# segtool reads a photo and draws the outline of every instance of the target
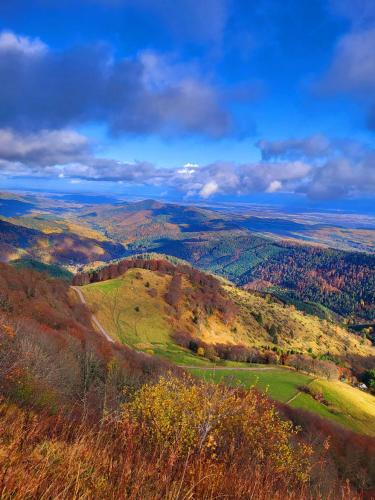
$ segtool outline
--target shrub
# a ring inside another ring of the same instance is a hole
[[[239,453],[250,464],[271,468],[274,474],[291,482],[306,482],[310,475],[312,448],[295,440],[298,430],[288,421],[283,420],[265,395],[258,393],[255,389],[242,393],[222,385],[193,382],[191,378],[178,379],[174,377],[162,377],[158,383],[153,385],[144,385],[136,394],[133,400],[124,406],[124,419],[128,418],[147,435],[147,439],[162,449],[180,450],[184,454],[204,452],[205,456],[228,464],[237,459]]]
[[[307,394],[311,394],[311,390],[310,387],[309,387],[305,385],[302,385],[298,387],[298,389],[299,391]]]

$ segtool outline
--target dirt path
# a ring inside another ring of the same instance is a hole
[[[299,391],[287,401],[286,400],[285,404],[289,404],[299,396],[300,393],[301,395],[301,391]]]
[[[289,404],[296,399],[299,395],[300,393],[301,395],[302,391],[298,390],[298,392],[292,397],[287,401],[286,400],[285,404]],[[314,382],[318,378],[314,378],[309,382],[308,386],[309,385]]]
[[[114,341],[94,315],[92,315],[92,321],[99,331],[109,342],[114,343]],[[76,292],[80,299],[82,303],[88,306],[88,305],[82,292],[79,288],[79,287],[74,286],[70,287]]]

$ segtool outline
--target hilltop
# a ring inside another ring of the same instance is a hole
[[[138,258],[125,260],[101,269],[77,276],[74,283],[84,285],[81,289],[91,306],[113,337],[141,349],[159,352],[162,345],[167,352],[173,342],[183,344],[184,336],[210,345],[221,344],[261,347],[283,351],[293,351],[321,355],[344,356],[348,353],[364,356],[374,354],[374,349],[369,340],[360,337],[335,323],[302,312],[270,296],[251,291],[246,291],[183,264],[175,264],[162,260]]]
[[[27,223],[27,225],[13,224],[0,219],[0,261],[11,262],[21,260],[36,260],[46,264],[56,264],[72,270],[76,264],[82,264],[98,260],[110,260],[123,255],[124,250],[122,245],[101,238],[96,240],[89,231],[87,237],[83,227],[68,227],[66,224],[52,228],[44,223]],[[42,225],[43,230],[33,228]]]

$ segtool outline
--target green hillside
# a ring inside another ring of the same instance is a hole
[[[198,368],[188,370],[194,375],[206,380],[248,388],[254,386],[268,393],[273,399],[289,404],[294,408],[301,408],[310,411],[353,431],[369,435],[375,436],[375,397],[341,382],[315,379],[303,374],[286,369],[259,368],[249,371],[220,369],[220,367],[212,369]],[[300,391],[301,386],[305,386],[310,390],[311,394]],[[313,397],[313,395],[323,395],[323,403]]]
[[[237,346],[286,352],[294,351],[317,356],[328,352],[344,356],[346,352],[364,356],[372,355],[374,349],[369,343],[335,324],[301,312],[270,297],[239,289],[228,283],[221,283],[221,293],[234,308],[235,313],[228,322],[215,308],[199,315],[198,321],[192,300],[194,289],[200,286],[191,281],[191,275],[182,273],[178,302],[173,307],[167,300],[174,277],[166,272],[135,267],[129,269],[118,277],[85,285],[79,288],[93,313],[112,338],[135,349],[169,360],[181,366],[186,366],[195,376],[214,381],[247,388],[255,385],[274,399],[295,407],[309,410],[349,429],[369,435],[375,434],[375,398],[343,383],[325,380],[276,365],[261,366],[254,364],[225,361],[208,355],[209,346]],[[187,332],[190,338],[200,340],[205,347],[201,351],[184,347],[176,341],[176,332]],[[149,261],[146,265],[155,265],[156,261]],[[181,265],[176,269],[185,270],[186,266]]]
[[[172,337],[175,332],[183,332],[208,344],[226,344],[252,346],[268,346],[280,349],[321,354],[344,354],[349,351],[354,354],[371,355],[374,350],[369,341],[364,341],[356,335],[334,324],[310,315],[303,314],[292,306],[286,306],[270,298],[247,292],[230,285],[224,285],[223,292],[235,310],[230,320],[225,322],[218,312],[201,312],[198,323],[194,317],[189,305],[189,294],[195,285],[184,279],[182,289],[182,295],[177,312],[167,304],[165,298],[171,278],[169,275],[144,269],[129,269],[126,273],[115,279],[84,285],[81,289],[99,320],[112,337],[139,350],[162,355],[172,360],[188,351],[177,346]]]

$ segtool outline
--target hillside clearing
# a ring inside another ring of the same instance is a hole
[[[222,383],[248,388],[254,385],[262,391],[267,391],[271,398],[289,404],[293,407],[308,410],[356,432],[375,436],[375,398],[369,394],[363,392],[342,382],[313,379],[309,376],[286,369],[276,368],[267,370],[260,368],[245,370],[234,369],[228,372],[228,369],[218,368],[209,369],[196,367],[189,369],[189,372],[198,377],[218,383]],[[328,406],[314,399],[312,395],[299,391],[299,387],[303,385],[308,386],[312,393],[321,393],[328,404]]]
[[[279,368],[267,367],[267,370],[258,367],[253,369],[245,370],[234,370],[229,371],[224,369],[216,368],[210,370],[206,369],[193,368],[188,370],[194,375],[204,379],[213,381],[218,383],[223,382],[233,385],[248,388],[254,385],[262,391],[266,391],[274,399],[282,402],[286,402],[296,394],[299,386],[310,383],[312,379],[310,376],[298,373],[291,370]]]

